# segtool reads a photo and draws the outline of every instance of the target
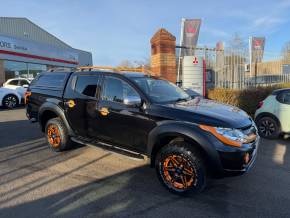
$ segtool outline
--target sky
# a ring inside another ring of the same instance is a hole
[[[190,0],[51,0],[47,1],[31,0],[0,0],[1,6],[1,16],[14,17],[25,17],[73,47],[92,52],[94,65],[107,65],[116,66],[125,60],[136,61],[143,61],[150,58],[150,39],[158,29],[164,28],[176,36],[179,45],[181,21],[182,18],[202,18],[202,23],[198,43],[201,46],[214,47],[217,41],[223,41],[228,42],[236,33],[246,42],[250,36],[266,36],[266,54],[273,56],[279,56],[283,45],[290,40],[290,0],[245,0],[241,1],[227,0],[212,1],[204,0],[200,1]]]

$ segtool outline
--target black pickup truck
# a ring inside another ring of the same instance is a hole
[[[141,73],[131,72],[113,72],[98,70],[100,71],[74,72],[43,72],[33,80],[26,94],[26,104],[27,116],[30,120],[39,122],[41,130],[45,133],[49,147],[55,151],[62,151],[68,149],[75,142],[83,144],[112,146],[130,152],[149,157],[151,167],[155,167],[158,176],[162,184],[171,191],[175,193],[189,193],[202,191],[206,184],[206,180],[209,175],[221,176],[243,174],[253,165],[257,153],[259,138],[254,122],[245,112],[237,108],[197,97],[192,98],[181,89],[168,81]]]

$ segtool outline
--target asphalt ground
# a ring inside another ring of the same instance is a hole
[[[43,136],[37,124],[30,123],[26,118],[24,108],[12,110],[6,110],[0,109],[0,217],[152,217],[290,217],[290,139],[281,139],[273,141],[265,140],[261,142],[257,160],[250,172],[242,176],[214,180],[210,180],[207,188],[203,193],[189,197],[182,197],[171,194],[161,186],[153,169],[149,168],[147,161],[134,159],[123,155],[97,148],[77,146],[72,150],[56,154],[47,147]]]

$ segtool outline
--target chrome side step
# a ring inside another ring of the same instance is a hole
[[[110,144],[99,141],[91,140],[84,138],[79,138],[71,137],[71,140],[77,143],[88,146],[93,147],[97,147],[114,152],[119,154],[124,155],[133,159],[142,160],[148,160],[148,157],[145,155],[129,150],[123,148]]]

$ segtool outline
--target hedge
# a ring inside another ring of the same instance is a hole
[[[220,102],[236,106],[242,109],[247,112],[247,113],[253,117],[255,113],[258,103],[266,98],[273,90],[281,88],[290,88],[290,83],[284,83],[286,84],[282,84],[264,87],[262,86],[254,88],[246,89],[242,90],[230,89],[217,88],[208,90],[207,93],[207,97],[210,99]]]

